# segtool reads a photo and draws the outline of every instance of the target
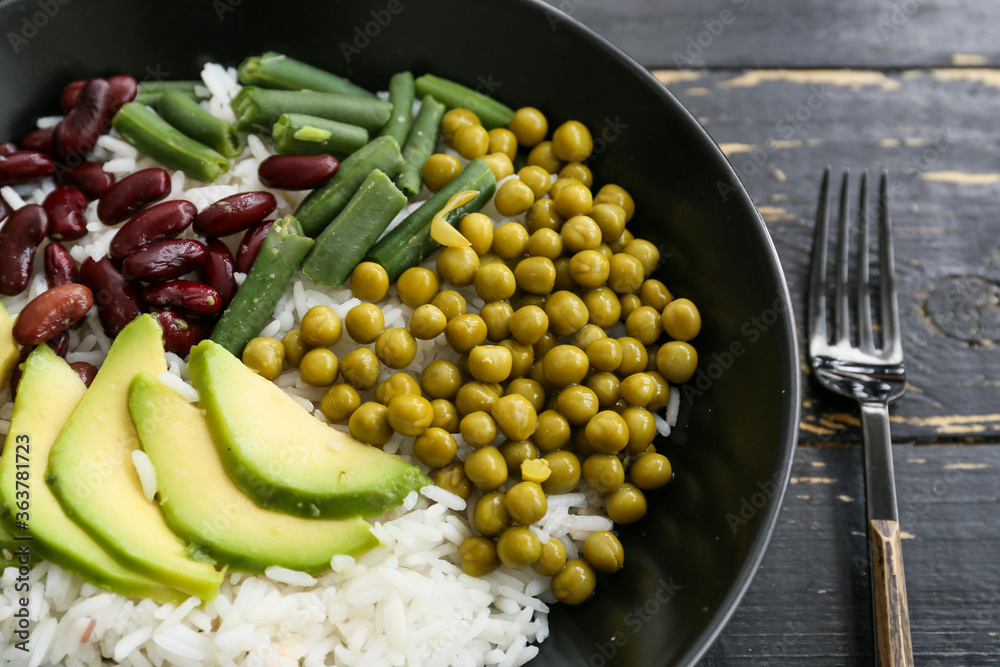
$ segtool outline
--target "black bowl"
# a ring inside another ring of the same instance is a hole
[[[30,129],[36,116],[56,113],[57,92],[71,79],[126,71],[139,78],[194,78],[206,60],[235,65],[248,55],[275,49],[344,75],[371,89],[384,89],[391,74],[402,69],[436,73],[487,92],[511,106],[536,105],[552,120],[580,119],[593,130],[598,154],[593,162],[597,182],[622,183],[635,197],[638,212],[631,226],[660,246],[665,261],[658,275],[676,295],[689,297],[699,306],[705,324],[695,343],[701,359],[697,376],[685,386],[679,424],[668,440],[656,444],[673,462],[676,478],[662,491],[650,494],[650,515],[621,532],[628,563],[620,573],[601,579],[596,597],[578,608],[556,606],[551,615],[551,635],[534,664],[547,666],[691,664],[702,655],[733,612],[760,561],[777,518],[796,440],[798,405],[798,362],[788,294],[773,246],[753,204],[725,158],[695,119],[649,74],[607,42],[565,16],[534,0],[484,3],[458,0],[289,1],[269,4],[250,0],[197,0],[157,3],[122,0],[29,0],[0,4],[0,53],[0,138],[17,138]]]

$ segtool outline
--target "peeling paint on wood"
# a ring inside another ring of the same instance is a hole
[[[969,173],[958,171],[930,171],[919,174],[920,180],[967,185],[991,185],[1000,182],[1000,173]]]
[[[720,87],[728,88],[741,87],[756,87],[765,82],[786,82],[802,85],[825,85],[855,89],[870,86],[875,86],[884,91],[898,90],[902,85],[882,72],[861,70],[827,70],[821,69],[799,70],[751,70],[734,78],[718,83]]]

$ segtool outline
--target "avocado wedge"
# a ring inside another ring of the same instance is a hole
[[[0,303],[0,384],[6,382],[14,368],[19,357],[19,346],[14,340],[12,335],[13,323],[5,308]]]
[[[200,403],[225,469],[239,487],[261,507],[307,518],[344,518],[377,516],[400,504],[408,493],[430,483],[418,468],[397,457],[360,442],[317,419],[273,383],[250,370],[236,357],[216,343],[206,340],[192,348],[188,365],[189,375],[200,396]]]
[[[272,565],[313,573],[329,570],[332,556],[340,554],[357,555],[379,544],[364,519],[328,520],[305,519],[260,508],[234,484],[223,468],[204,417],[198,409],[149,374],[141,373],[132,380],[128,404],[143,447],[156,469],[160,506],[169,526],[179,535],[215,559],[236,569],[259,572]]]
[[[53,443],[87,389],[75,371],[46,345],[39,345],[28,357],[19,386],[9,433],[0,462],[0,517],[15,536],[30,537],[31,541],[22,541],[16,546],[29,545],[29,550],[102,589],[130,597],[150,598],[163,602],[179,602],[186,598],[182,593],[120,565],[82,529],[66,516],[58,502],[44,482],[45,470]],[[27,531],[17,529],[18,504],[27,497]],[[17,492],[27,490],[27,496]]]
[[[140,372],[156,374],[167,370],[161,329],[151,315],[143,315],[130,322],[116,337],[104,363],[52,447],[46,480],[68,516],[81,527],[122,565],[188,594],[209,602],[216,596],[224,574],[193,550],[169,529],[157,504],[146,499],[131,457],[140,444],[128,410],[128,390],[133,377]]]

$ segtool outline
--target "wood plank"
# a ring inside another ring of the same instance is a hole
[[[783,511],[766,557],[739,609],[701,664],[706,667],[739,665],[797,667],[812,667],[821,656],[821,664],[868,665],[872,654],[871,604],[869,595],[861,448],[857,447],[799,447]],[[1000,623],[997,616],[1000,597],[1000,521],[996,476],[1000,466],[1000,446],[903,445],[893,448],[914,659],[917,665],[996,665],[1000,660]]]
[[[878,68],[1000,64],[1000,44],[994,32],[1000,18],[1000,4],[986,0],[937,0],[895,0],[889,4],[853,0],[786,3],[749,0],[701,0],[694,5],[683,0],[543,0],[597,31],[647,67],[762,67],[849,67]]]
[[[1000,189],[995,109],[1000,108],[1000,70],[917,70],[891,73],[824,71],[666,71],[657,73],[721,146],[759,207],[771,233],[789,282],[801,335],[812,237],[819,183],[824,166],[878,169],[890,170],[890,208],[894,221],[897,271],[909,390],[892,408],[894,439],[924,441],[1000,441],[1000,216],[996,215]],[[805,382],[802,440],[813,442],[858,442],[859,433],[856,407]]]

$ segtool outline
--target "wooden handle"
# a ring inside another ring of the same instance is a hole
[[[898,521],[882,520],[871,520],[870,525],[870,546],[872,562],[872,580],[876,662],[879,667],[912,667],[913,663],[899,526]]]

